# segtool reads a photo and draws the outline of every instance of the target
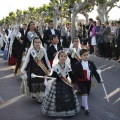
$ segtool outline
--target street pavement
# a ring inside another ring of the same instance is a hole
[[[0,103],[0,120],[120,120],[120,63],[117,63],[117,61],[109,60],[105,60],[107,59],[97,57],[91,54],[90,59],[90,60],[94,61],[97,67],[101,69],[102,71],[102,76],[108,95],[110,102],[107,102],[103,88],[101,84],[97,83],[97,82],[94,77],[93,80],[94,87],[91,88],[91,91],[89,97],[89,101],[90,115],[86,116],[83,110],[82,109],[79,113],[72,117],[63,118],[59,118],[51,117],[43,115],[41,109],[41,105],[37,103],[38,102],[30,97],[26,98],[25,96],[20,94],[21,79],[20,76],[14,76],[13,71],[14,73],[13,67],[8,65],[6,61],[2,60],[2,58],[0,58],[0,96],[3,100],[3,103]],[[82,95],[78,94],[79,101],[81,104],[81,96]]]

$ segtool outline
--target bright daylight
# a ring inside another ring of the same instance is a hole
[[[0,0],[0,77],[0,120],[119,120],[120,118],[120,0]]]

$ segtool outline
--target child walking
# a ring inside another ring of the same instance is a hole
[[[63,50],[61,50],[56,56],[53,62],[53,66],[52,77],[56,78],[57,79],[53,81],[50,89],[48,94],[45,97],[43,101],[42,108],[43,115],[44,114],[49,116],[64,117],[68,116],[72,116],[74,115],[80,111],[79,105],[77,97],[73,91],[72,85],[70,81],[67,79],[68,75],[69,75],[73,83],[74,77],[72,73],[71,69],[68,63],[69,63],[68,56],[67,58],[67,53]]]
[[[70,62],[72,70],[73,70],[75,63],[79,61],[80,59],[79,55],[80,57],[80,50],[82,49],[80,43],[80,41],[78,37],[76,37],[74,38],[73,39],[70,46],[67,51],[68,57],[70,58]]]
[[[73,39],[70,45],[70,46],[67,51],[68,56],[70,59],[70,64],[73,71],[74,68],[75,62],[76,64],[79,60],[80,62],[80,50],[82,49],[80,43],[80,41],[78,37],[76,37],[74,38]],[[73,86],[74,90],[75,94],[76,93],[80,92],[78,88],[78,85],[76,84],[74,84],[74,88]]]
[[[52,66],[53,60],[55,57],[58,51],[59,52],[61,49],[62,51],[62,47],[57,44],[59,43],[58,36],[55,34],[54,34],[50,36],[50,40],[52,44],[48,47],[47,52],[48,58],[51,66]]]
[[[31,96],[35,99],[36,98],[39,103],[41,103],[44,95],[45,89],[44,80],[43,78],[33,77],[32,78],[32,74],[43,76],[48,75],[48,71],[49,73],[51,69],[51,67],[48,60],[47,54],[45,50],[42,45],[40,38],[36,37],[35,37],[32,42],[31,45],[32,47],[29,48],[25,61],[22,67],[21,72],[24,74],[23,81],[22,89],[26,96]]]
[[[80,54],[81,60],[75,64],[74,69],[73,71],[77,78],[77,82],[80,90],[82,94],[82,103],[81,108],[85,110],[85,114],[87,114],[87,116],[90,112],[88,105],[88,96],[90,91],[91,85],[91,79],[93,75],[94,75],[96,79],[98,82],[99,83],[103,82],[100,78],[100,77],[96,70],[97,70],[97,69],[94,63],[88,60],[89,58],[89,51],[86,49],[81,49]]]

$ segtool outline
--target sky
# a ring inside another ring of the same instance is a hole
[[[1,10],[0,15],[0,19],[1,19],[6,16],[9,15],[9,12],[14,11],[14,13],[17,9],[26,10],[31,6],[32,7],[39,7],[43,5],[44,4],[48,4],[50,0],[0,0],[0,12]],[[109,19],[113,19],[111,20],[118,19],[116,20],[120,19],[120,8],[114,7],[116,8],[113,8],[109,13],[109,17],[110,15]],[[91,18],[95,19],[97,15],[97,11],[95,10],[93,11],[89,14],[89,18]],[[80,18],[85,18],[82,16],[80,16]],[[119,4],[120,6],[120,3],[118,3]]]
[[[120,8],[115,7],[112,9],[111,10],[108,14],[109,18],[107,19],[112,20],[120,20]],[[93,10],[93,11],[89,13],[89,18],[94,18],[92,19],[96,20],[96,16],[98,16],[98,13],[96,9]],[[82,15],[79,15],[79,18],[84,17],[82,18],[86,18]],[[118,3],[119,4],[120,6],[120,3]]]
[[[39,7],[43,5],[44,4],[48,4],[50,0],[0,0],[0,12],[1,10],[0,15],[0,19],[1,19],[6,16],[9,15],[9,12],[14,11],[14,12],[18,9],[25,10],[29,9],[27,8],[31,6],[32,7]]]

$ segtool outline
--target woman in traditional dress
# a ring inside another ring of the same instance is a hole
[[[36,36],[33,40],[33,44],[32,42],[31,46],[28,51],[25,61],[21,70],[21,71],[24,75],[22,85],[22,91],[24,88],[24,91],[22,92],[24,92],[26,96],[32,96],[32,98],[35,98],[39,101],[37,102],[41,102],[42,101],[42,97],[44,96],[45,87],[44,83],[44,79],[42,78],[32,77],[32,74],[43,76],[48,75],[48,71],[49,72],[51,71],[51,67],[48,60],[47,54],[45,50],[42,46],[41,40],[37,37]]]
[[[20,26],[16,25],[13,33],[11,43],[12,41],[11,45],[12,43],[12,52],[13,58],[14,56],[17,60],[18,59],[20,52],[20,51],[22,47],[23,41],[21,39],[21,33],[19,31],[19,27]]]
[[[19,27],[17,24],[14,28],[14,29],[11,35],[10,43],[9,48],[9,53],[11,57],[11,54],[14,58],[18,59],[19,53],[20,55],[20,51],[22,47],[21,33],[19,31]]]
[[[12,48],[14,37],[13,38],[15,31],[15,25],[12,29],[12,31],[9,35],[8,37],[9,41],[8,48],[8,65],[15,65],[17,61],[17,60],[14,56],[13,58],[12,52]]]
[[[73,84],[74,80],[74,77],[72,73],[71,68],[68,63],[70,62],[67,59],[67,53],[63,50],[61,50],[56,56],[54,61],[53,62],[53,68],[51,77],[53,77],[57,79],[52,82],[51,81],[51,86],[49,83],[47,87],[49,87],[49,91],[45,96],[42,105],[42,110],[43,114],[50,116],[63,117],[69,116],[73,116],[74,115],[80,111],[79,105],[77,97],[73,91],[72,85],[70,81],[68,80],[67,79],[68,75],[69,75],[72,81]]]
[[[15,28],[14,29],[12,33],[11,34],[9,48],[9,58],[8,62],[9,60],[9,65],[12,65],[10,64],[15,65],[19,57],[20,53],[23,43],[23,41],[21,39],[21,33],[19,31],[19,26],[17,25],[13,27]],[[20,70],[18,72],[20,75]]]
[[[39,31],[36,31],[35,27],[35,23],[31,21],[28,25],[25,35],[23,42],[23,45],[21,50],[19,56],[15,70],[15,74],[17,74],[18,69],[20,69],[22,64],[22,58],[25,57],[26,54],[28,50],[31,45],[32,40],[36,37],[39,37],[42,42],[42,38],[38,32]]]

